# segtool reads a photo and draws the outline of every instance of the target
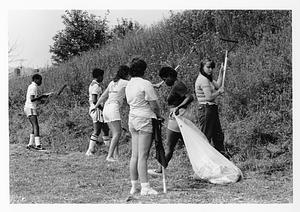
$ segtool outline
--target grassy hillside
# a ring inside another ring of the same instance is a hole
[[[38,111],[43,144],[54,153],[61,154],[72,152],[84,152],[87,148],[89,137],[92,131],[92,125],[88,112],[88,86],[92,79],[91,72],[93,68],[99,67],[105,70],[104,84],[107,85],[115,73],[119,65],[128,62],[132,56],[139,55],[144,58],[148,65],[146,77],[154,83],[159,82],[158,71],[162,66],[167,64],[174,67],[179,65],[179,79],[185,83],[194,95],[194,84],[198,73],[200,60],[207,56],[214,59],[217,64],[216,71],[224,59],[225,50],[231,47],[230,43],[222,42],[219,38],[238,40],[238,45],[230,52],[225,84],[226,91],[224,97],[219,101],[220,109],[221,123],[224,130],[226,146],[234,161],[244,172],[251,171],[269,174],[279,171],[292,171],[292,165],[292,16],[291,11],[229,11],[200,11],[186,11],[182,13],[172,14],[170,18],[162,21],[152,27],[127,34],[124,39],[117,40],[99,49],[87,52],[57,67],[52,67],[43,73],[43,84],[40,88],[40,92],[58,91],[63,84],[69,85],[61,95],[52,97],[41,103]],[[19,144],[25,146],[28,140],[30,129],[28,121],[23,114],[23,105],[25,101],[26,89],[31,81],[30,77],[9,79],[9,122],[10,144]],[[165,99],[169,88],[164,87],[158,91],[162,112],[167,118],[167,112]],[[124,104],[122,110],[122,125],[127,129],[128,106]],[[195,100],[192,104],[192,110],[197,117],[197,103]],[[192,48],[196,50],[191,53]]]

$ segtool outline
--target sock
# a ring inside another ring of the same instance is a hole
[[[150,187],[150,186],[149,182],[145,182],[147,183],[141,183],[142,190],[143,189],[149,189]]]
[[[40,145],[40,138],[41,137],[37,136],[33,139],[35,140],[35,145],[38,146]]]
[[[35,138],[34,134],[30,134],[30,137],[28,145],[34,145],[34,142]]]
[[[103,141],[108,141],[109,140],[109,136],[102,136]]]
[[[90,138],[89,146],[88,150],[92,152],[94,149],[94,147],[96,143],[98,140],[98,136],[93,134],[92,134]]]
[[[138,186],[138,180],[131,180],[131,183],[133,188],[137,188]]]

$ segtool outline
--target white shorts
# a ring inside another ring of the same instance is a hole
[[[130,133],[139,133],[137,132],[142,131],[148,133],[153,133],[152,119],[150,118],[139,117],[135,116],[129,115],[128,125]]]
[[[24,107],[24,112],[27,117],[34,115],[38,116],[37,115],[37,113],[36,109],[30,108],[28,108]]]
[[[110,104],[105,104],[103,111],[103,116],[104,122],[111,122],[121,120],[119,108],[119,104],[115,103],[108,103]]]
[[[92,112],[91,113],[91,109],[89,113],[92,119],[93,123],[100,122],[104,122],[103,117],[102,111],[98,108],[95,108],[97,109]]]

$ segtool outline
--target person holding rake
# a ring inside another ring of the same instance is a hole
[[[213,71],[215,67],[215,62],[211,59],[207,58],[201,61],[199,74],[196,80],[195,85],[195,91],[196,95],[199,105],[199,116],[200,128],[207,138],[209,142],[213,143],[215,149],[228,158],[228,156],[225,151],[224,142],[224,135],[221,126],[219,116],[218,107],[216,99],[220,97],[224,94],[223,77],[224,67],[222,62],[219,72],[217,81],[213,80]]]

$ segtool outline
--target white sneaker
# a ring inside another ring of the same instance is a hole
[[[141,190],[141,194],[142,196],[147,195],[156,195],[159,193],[151,187],[150,188],[144,189]]]
[[[131,187],[130,193],[131,195],[139,192],[139,189],[134,187]]]
[[[162,173],[156,171],[158,170],[154,169],[150,169],[146,171],[149,173],[147,174],[158,176],[162,176]]]
[[[88,156],[93,156],[94,155],[91,151],[87,151],[85,155]]]

